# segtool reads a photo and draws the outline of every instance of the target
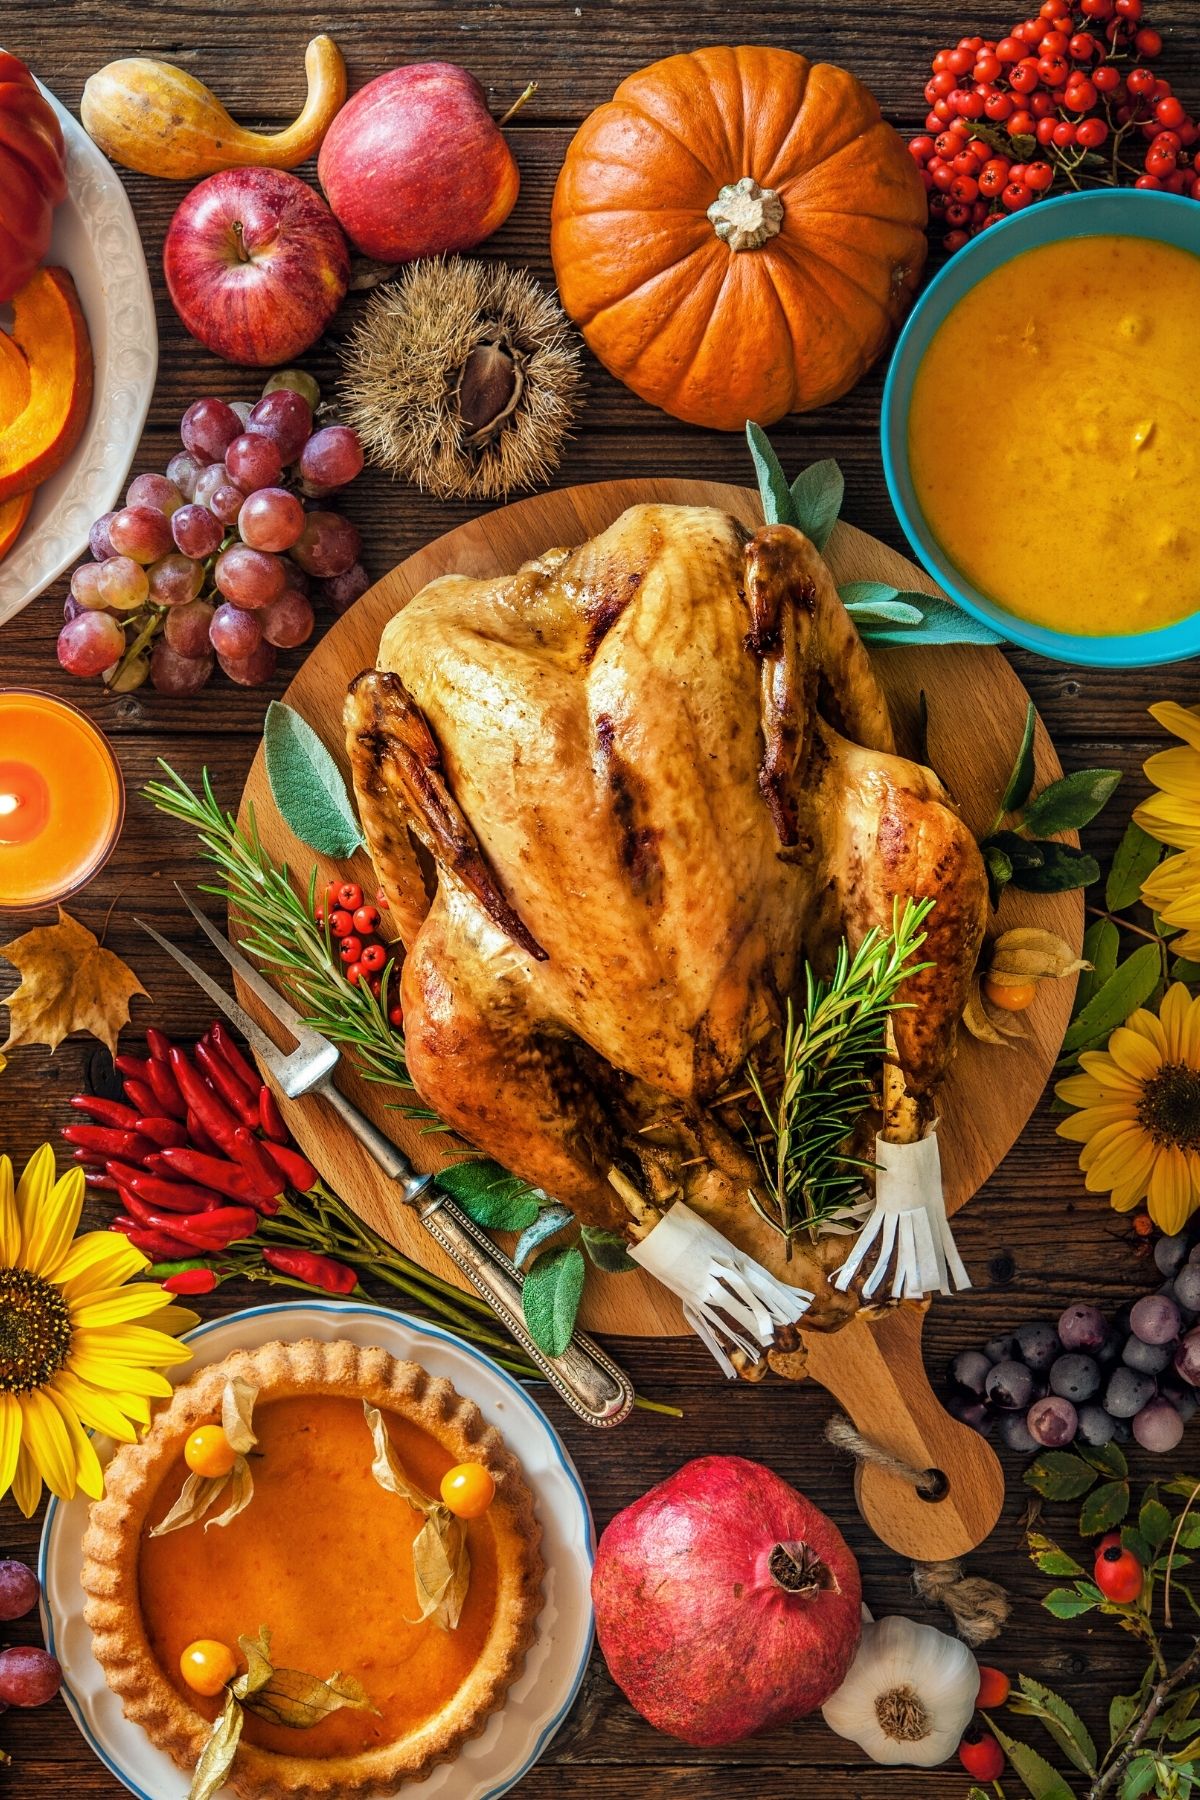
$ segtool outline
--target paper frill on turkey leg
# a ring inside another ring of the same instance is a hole
[[[756,1361],[773,1342],[780,1326],[797,1322],[812,1302],[813,1292],[782,1283],[760,1264],[737,1248],[682,1201],[677,1201],[641,1242],[628,1252],[634,1261],[682,1299],[685,1317],[729,1378],[738,1374],[725,1346],[730,1341]]]
[[[934,1290],[946,1294],[972,1285],[953,1238],[944,1202],[939,1147],[935,1128],[913,1143],[897,1143],[876,1137],[875,1159],[877,1166],[875,1206],[848,1258],[833,1278],[835,1287],[846,1290],[873,1249],[879,1248],[875,1263],[862,1288],[863,1299],[870,1299],[882,1286],[895,1259],[890,1291],[893,1299],[921,1299]]]

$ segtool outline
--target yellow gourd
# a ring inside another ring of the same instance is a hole
[[[323,34],[310,41],[304,58],[309,89],[305,105],[295,122],[278,133],[258,133],[239,126],[203,82],[172,64],[138,56],[113,62],[90,76],[81,99],[80,115],[86,130],[110,159],[134,171],[171,179],[196,179],[225,168],[252,165],[292,168],[314,154],[347,95],[347,76],[341,52],[331,38]]]

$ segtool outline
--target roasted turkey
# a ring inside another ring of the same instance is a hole
[[[352,682],[344,714],[354,783],[371,854],[406,949],[401,985],[409,1072],[422,1098],[464,1138],[572,1208],[583,1222],[636,1239],[679,1197],[787,1281],[819,1289],[810,1323],[833,1324],[856,1304],[823,1281],[848,1241],[833,1237],[792,1256],[746,1200],[757,1169],[739,1122],[747,1056],[767,1055],[806,958],[823,971],[844,935],[855,945],[872,926],[891,928],[895,898],[933,897],[924,955],[933,965],[906,983],[911,1007],[895,1015],[895,1057],[913,1106],[926,1109],[947,1064],[983,933],[987,889],[980,853],[934,772],[897,754],[886,700],[820,553],[798,530],[767,525],[752,534],[714,508],[638,504],[583,546],[549,550],[507,578],[442,577],[425,586],[384,629],[377,666]]]

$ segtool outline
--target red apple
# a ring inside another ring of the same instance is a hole
[[[399,262],[474,246],[495,232],[511,212],[519,190],[519,171],[506,141],[489,112],[484,88],[467,70],[449,63],[424,63],[397,68],[368,83],[339,111],[322,144],[318,165],[319,179],[335,215],[354,244],[367,255],[383,262]]]
[[[164,270],[171,299],[183,324],[205,347],[230,362],[259,368],[290,363],[318,339],[343,301],[349,278],[349,252],[339,225],[318,194],[292,174],[264,167],[225,169],[200,182],[177,208],[164,243]]]

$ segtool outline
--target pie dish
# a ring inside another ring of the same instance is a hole
[[[542,1603],[540,1531],[521,1468],[479,1410],[444,1381],[377,1348],[307,1339],[236,1352],[179,1388],[140,1444],[121,1448],[108,1468],[105,1497],[92,1506],[81,1575],[95,1655],[126,1716],[182,1768],[194,1768],[222,1705],[187,1688],[177,1670],[181,1648],[199,1637],[232,1644],[267,1627],[275,1663],[325,1677],[335,1668],[361,1682],[375,1710],[345,1709],[302,1731],[267,1722],[249,1712],[228,1784],[244,1800],[329,1800],[396,1792],[405,1781],[419,1780],[482,1731],[520,1672]],[[482,1517],[464,1522],[472,1573],[461,1619],[452,1632],[418,1616],[409,1551],[422,1519],[409,1505],[374,1482],[364,1404],[380,1409],[396,1456],[413,1484],[434,1495],[446,1470],[461,1462],[483,1463],[496,1481],[496,1497]],[[225,1387],[236,1377],[255,1389],[254,1499],[230,1524],[206,1530],[198,1523],[153,1539],[148,1532],[178,1498],[187,1471],[181,1452],[192,1431],[219,1418]]]

